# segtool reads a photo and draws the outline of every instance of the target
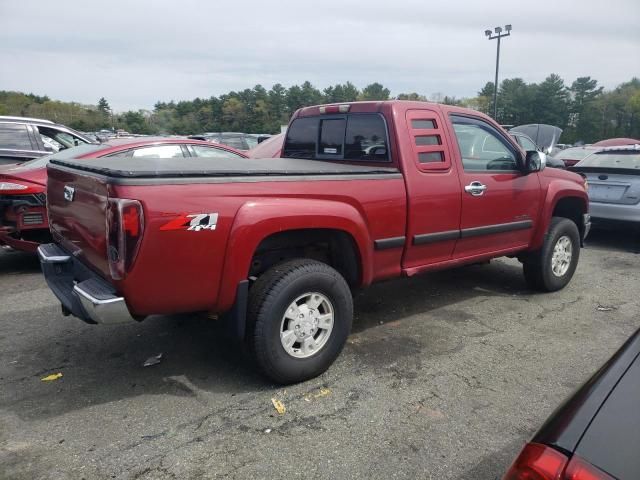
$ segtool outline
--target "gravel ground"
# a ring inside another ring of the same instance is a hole
[[[220,326],[205,318],[155,317],[133,326],[88,326],[73,318],[63,317],[32,256],[11,252],[0,252],[0,479],[50,479],[351,478],[498,479],[521,447],[559,403],[605,361],[640,324],[640,245],[625,232],[594,232],[591,237],[572,283],[561,292],[541,295],[527,291],[517,261],[501,259],[491,263],[380,284],[357,295],[354,330],[342,355],[329,371],[317,379],[286,388],[273,385],[257,374],[245,353],[222,336]],[[163,352],[161,364],[144,368],[144,360]],[[276,413],[271,398],[281,399],[287,409],[283,416]],[[60,372],[64,377],[45,383],[40,378]]]

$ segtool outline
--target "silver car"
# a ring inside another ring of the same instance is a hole
[[[640,145],[623,146],[602,148],[588,156],[570,169],[586,176],[589,188],[590,214],[593,220],[611,220],[629,222],[633,222],[640,226]]]

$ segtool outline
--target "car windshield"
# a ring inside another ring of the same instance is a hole
[[[610,168],[631,169],[640,169],[640,151],[616,151],[614,152],[598,152],[591,155],[580,162],[578,166],[583,167]]]
[[[78,156],[109,147],[103,144],[85,144],[75,147],[66,149],[54,154],[41,157],[21,164],[21,167],[34,168],[40,168],[46,166],[51,159],[64,160],[78,157]]]

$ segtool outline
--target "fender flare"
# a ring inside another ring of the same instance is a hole
[[[542,247],[545,237],[550,225],[554,210],[559,202],[566,198],[576,198],[582,201],[583,207],[582,213],[587,213],[589,203],[588,194],[583,189],[577,189],[574,182],[555,180],[550,183],[543,201],[543,207],[540,214],[538,227],[533,238],[530,250],[536,250]]]
[[[254,253],[263,240],[273,234],[288,231],[310,229],[329,229],[343,231],[352,238],[358,251],[361,276],[359,284],[365,286],[372,282],[373,245],[364,216],[352,205],[340,201],[291,198],[269,198],[245,202],[237,212],[230,230],[226,248],[226,255],[216,309],[221,312],[229,310],[234,303],[239,282],[246,281]]]

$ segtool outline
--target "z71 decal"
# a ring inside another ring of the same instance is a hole
[[[174,230],[200,231],[203,230],[215,230],[216,228],[218,217],[218,213],[203,213],[201,214],[184,214],[177,218],[163,225],[160,229],[161,231]]]

